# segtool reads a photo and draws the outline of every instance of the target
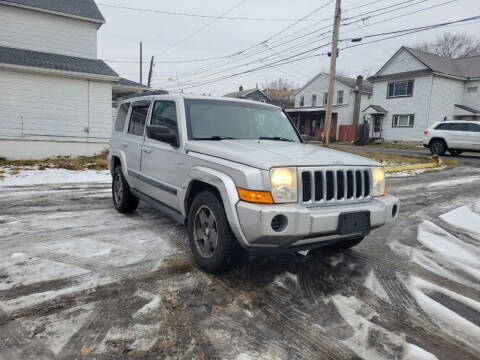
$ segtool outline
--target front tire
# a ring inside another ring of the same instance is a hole
[[[222,204],[217,197],[211,191],[205,191],[198,194],[193,201],[189,211],[188,220],[188,224],[189,242],[192,253],[199,267],[207,272],[214,273],[220,273],[228,270],[238,263],[243,254],[243,250],[236,239],[231,230]]]
[[[130,188],[123,175],[121,165],[114,168],[114,173],[112,181],[112,196],[114,205],[117,211],[121,213],[130,213],[134,212],[137,208],[140,200],[131,193]]]
[[[458,156],[463,153],[461,152],[463,151],[457,150],[449,150],[450,154],[453,156]]]
[[[431,141],[429,146],[431,154],[444,155],[447,149],[446,143],[442,140],[438,139]]]

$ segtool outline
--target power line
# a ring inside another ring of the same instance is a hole
[[[220,18],[216,18],[214,19],[195,31],[163,50],[156,54],[162,54],[174,48],[185,41],[202,31],[217,21],[221,19]],[[245,0],[241,0],[229,9],[222,14],[220,15],[223,16],[229,13],[247,1]]]
[[[109,4],[99,3],[98,6],[108,7],[126,10],[151,13],[156,13],[160,14],[177,16],[192,17],[201,18],[229,20],[254,21],[260,21],[283,22],[287,22],[296,21],[299,19],[283,18],[263,18],[241,17],[232,17],[220,15],[220,16],[200,14],[180,12],[160,10],[149,9],[145,8],[137,8],[117,5]],[[307,21],[316,21],[315,19],[311,19]]]
[[[189,84],[183,84],[179,88],[187,89],[199,86],[198,84],[204,85],[219,81],[251,72],[256,71],[275,66],[279,66],[309,58],[325,55],[326,53],[309,55],[295,59],[294,58],[314,51],[318,49],[329,45],[330,44],[325,44],[319,47],[305,51],[283,59],[251,69],[218,78],[196,83],[192,82]],[[378,36],[382,36],[386,34],[393,34],[393,35],[382,39],[374,40],[368,42],[356,44],[344,47],[341,50],[357,47],[398,37],[408,35],[419,32],[433,29],[454,24],[458,24],[464,22],[476,20],[480,19],[480,15],[472,17],[444,23],[430,25],[422,27],[399,30],[393,32],[369,35],[369,37]],[[402,31],[405,33],[398,33]],[[347,38],[342,41],[348,40]]]

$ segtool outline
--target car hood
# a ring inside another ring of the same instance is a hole
[[[223,140],[217,141],[203,140],[187,141],[186,148],[187,151],[191,151],[224,159],[262,169],[268,170],[272,167],[287,166],[336,166],[340,165],[381,166],[380,164],[367,158],[331,149],[313,145],[280,141],[264,140]]]

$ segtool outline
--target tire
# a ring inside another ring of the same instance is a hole
[[[439,139],[435,139],[430,142],[429,146],[431,154],[444,155],[447,149],[446,143],[443,140]]]
[[[199,267],[205,271],[211,273],[220,273],[229,270],[239,262],[243,254],[243,250],[231,230],[225,212],[224,207],[215,194],[209,191],[205,191],[198,194],[194,199],[189,211],[188,218],[188,226],[189,242],[192,253]]]
[[[461,152],[463,151],[457,150],[449,150],[450,154],[453,156],[458,156],[463,153]]]
[[[124,177],[121,166],[117,166],[114,170],[114,173],[112,181],[112,196],[114,205],[117,211],[121,213],[130,213],[134,212],[137,208],[139,203],[139,199],[132,194],[130,190],[129,186]]]

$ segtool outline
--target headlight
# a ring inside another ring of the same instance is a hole
[[[275,203],[286,203],[297,202],[297,169],[294,167],[289,167],[287,168],[272,168],[270,171],[271,188],[271,192],[273,199]]]
[[[374,167],[372,168],[373,188],[373,196],[381,196],[386,195],[385,179],[385,175],[384,170],[382,167]]]

